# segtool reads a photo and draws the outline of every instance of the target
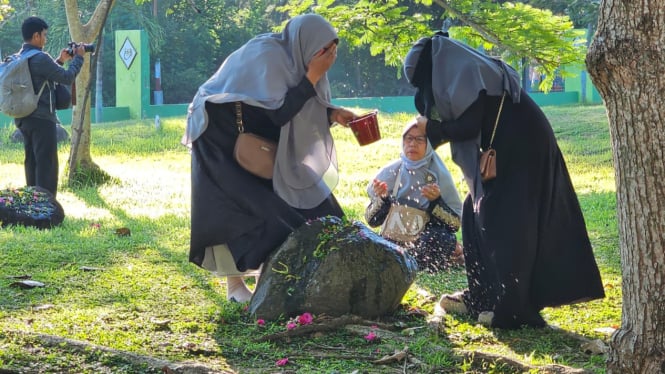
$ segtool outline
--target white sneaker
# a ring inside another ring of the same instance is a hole
[[[447,312],[450,312],[460,314],[467,314],[468,310],[462,298],[463,292],[460,291],[453,294],[443,294],[439,301],[439,306]]]

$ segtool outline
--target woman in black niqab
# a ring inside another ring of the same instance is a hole
[[[490,317],[487,323],[498,328],[542,327],[547,324],[539,313],[543,308],[602,298],[604,291],[587,232],[583,216],[564,161],[549,122],[539,107],[519,86],[519,77],[513,68],[441,33],[419,40],[406,57],[404,66],[406,78],[418,89],[414,103],[420,113],[419,124],[425,126],[428,138],[434,147],[450,141],[453,159],[461,168],[470,191],[463,204],[462,232],[469,289],[457,295],[444,295],[439,303],[443,306],[468,311],[475,319],[480,313]],[[480,179],[479,152],[488,148],[503,94],[505,98],[492,147],[496,150],[497,178],[485,182]]]

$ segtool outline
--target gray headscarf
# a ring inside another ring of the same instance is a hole
[[[514,69],[500,60],[491,58],[460,42],[451,39],[438,33],[431,38],[431,66],[431,78],[431,88],[434,99],[437,119],[443,122],[458,119],[478,97],[479,93],[484,89],[489,96],[500,96],[505,92],[514,104],[520,102],[520,77]],[[452,159],[460,166],[475,202],[484,194],[478,167],[480,143],[480,132],[475,139],[459,142],[451,142]],[[411,49],[405,58],[404,67],[405,76],[412,84],[417,85],[413,80],[417,73],[416,69],[424,48],[430,38],[421,38]]]
[[[298,85],[305,76],[306,68],[313,56],[329,43],[338,39],[336,31],[323,17],[313,14],[295,16],[287,23],[283,32],[258,35],[229,56],[214,75],[200,87],[188,109],[187,126],[182,141],[184,145],[191,145],[208,127],[208,118],[204,102],[221,103],[239,101],[255,106],[271,110],[282,107],[287,90]],[[314,86],[318,96],[307,101],[299,113],[281,128],[273,180],[274,191],[291,206],[304,209],[316,207],[329,196],[338,181],[336,152],[327,115],[327,108],[338,108],[331,104],[330,86],[326,74]]]
[[[399,172],[400,182],[395,198],[401,203],[420,208],[424,210],[428,208],[430,202],[421,194],[420,189],[426,184],[435,183],[439,186],[441,197],[447,206],[460,216],[462,212],[462,203],[452,177],[449,171],[441,159],[432,147],[428,140],[426,152],[422,159],[414,161],[408,159],[401,151],[400,159],[392,162],[380,170],[375,179],[386,182],[388,190],[391,195]],[[370,198],[375,198],[372,180],[366,189]],[[415,124],[411,123],[406,125],[402,133],[402,138]]]

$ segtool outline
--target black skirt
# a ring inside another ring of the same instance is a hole
[[[210,115],[208,129],[192,143],[191,188],[191,220],[190,261],[200,266],[203,261],[206,247],[221,244],[227,244],[233,256],[238,270],[256,269],[265,261],[268,256],[284,242],[287,236],[308,220],[330,215],[341,217],[345,214],[332,194],[318,206],[312,209],[296,209],[290,206],[275,193],[272,187],[272,182],[252,175],[240,167],[231,155],[237,134],[232,106],[226,106]],[[245,108],[251,110],[260,111],[260,108]]]

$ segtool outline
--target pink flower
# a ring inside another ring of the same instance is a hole
[[[257,325],[261,326],[265,326],[265,320],[263,319],[258,319],[257,321]]]
[[[377,335],[373,332],[369,332],[364,338],[369,342],[370,342],[374,341],[377,337]]]
[[[288,322],[286,328],[287,326],[287,330],[291,330],[297,327],[297,325],[293,322]]]
[[[313,320],[313,316],[310,313],[306,312],[299,316],[298,317],[298,322],[300,325],[304,325],[311,324]]]
[[[289,361],[288,358],[283,358],[281,359],[276,361],[276,366],[282,367],[283,366],[287,365]]]

